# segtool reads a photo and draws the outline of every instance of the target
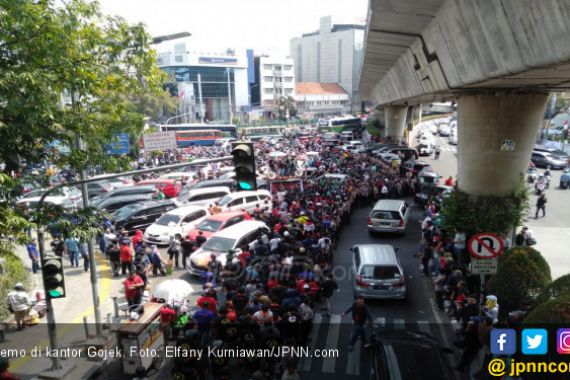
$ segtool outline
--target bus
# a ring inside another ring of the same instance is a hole
[[[343,116],[341,117],[336,117],[329,119],[319,119],[317,123],[318,130],[321,132],[332,132],[339,133],[351,131],[355,131],[357,134],[361,133],[362,126],[362,122],[360,117],[348,116]]]
[[[257,140],[263,137],[282,137],[283,133],[286,128],[285,126],[267,126],[263,127],[248,127],[240,128],[240,134],[243,134],[243,138],[246,138],[252,140]]]
[[[236,126],[232,124],[211,124],[199,123],[197,124],[166,124],[160,126],[160,131],[174,131],[176,132],[181,131],[214,130],[222,132],[222,137],[232,137],[237,138],[237,133]]]
[[[178,148],[183,148],[191,146],[200,145],[214,145],[216,140],[223,137],[223,133],[218,130],[192,130],[188,131],[176,131],[176,140]]]

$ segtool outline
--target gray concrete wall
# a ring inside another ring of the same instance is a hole
[[[389,104],[424,96],[423,100],[441,98],[450,95],[453,91],[468,88],[526,88],[531,86],[546,88],[566,88],[570,86],[570,9],[570,2],[566,0],[523,1],[519,0],[447,0],[421,32],[427,51],[438,58],[428,63],[424,50],[424,44],[418,35],[409,42],[409,48],[386,69],[383,53],[388,55],[389,43],[397,37],[372,31],[367,34],[365,58],[360,88],[371,90],[361,94],[364,99],[372,100],[376,105]],[[394,9],[372,18],[371,30],[379,30],[395,23],[394,18],[404,19],[414,4],[418,5],[421,0],[399,0],[397,6],[403,10]],[[412,31],[414,27],[403,24],[398,32]],[[375,4],[384,4],[388,0],[371,0]],[[377,61],[383,61],[383,66],[374,66]],[[420,68],[415,70],[416,58]]]
[[[469,194],[479,196],[496,196],[507,195],[517,188],[521,175],[525,174],[537,133],[541,124],[547,100],[548,94],[535,93],[531,94],[488,93],[475,95],[462,95],[458,100],[458,187]],[[502,143],[506,140],[516,140],[515,150],[501,150]]]
[[[408,106],[391,106],[385,108],[386,132],[386,136],[384,137],[389,137],[392,141],[397,142],[401,142],[403,137],[405,126],[407,111]]]

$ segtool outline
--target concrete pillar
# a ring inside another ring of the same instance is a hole
[[[405,127],[408,106],[389,106],[385,108],[386,132],[386,138],[390,138],[392,141],[400,143],[402,139]]]
[[[528,93],[522,94],[501,92],[459,96],[458,104],[458,185],[461,190],[471,195],[480,196],[506,196],[517,188],[521,174],[525,173],[538,130],[542,121],[548,96],[548,93]],[[508,144],[506,140],[512,140],[515,148]]]

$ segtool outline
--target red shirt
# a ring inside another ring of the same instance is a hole
[[[206,296],[202,296],[197,299],[196,304],[201,308],[202,308],[204,303],[207,302],[209,303],[208,310],[215,314],[217,313],[217,302],[214,298]]]
[[[144,284],[144,281],[138,275],[134,275],[132,279],[127,278],[124,282],[125,290],[125,297],[128,299],[134,299],[137,295],[139,291],[139,288],[129,289],[132,287],[131,286],[135,285]]]
[[[299,279],[296,284],[296,286],[297,290],[300,295],[304,295],[305,293],[305,287],[304,289],[305,281],[303,279]]]
[[[160,309],[160,313],[161,323],[167,325],[171,323],[175,320],[176,320],[176,312],[172,309],[169,307],[164,307]]]
[[[245,268],[247,265],[247,260],[251,255],[252,254],[248,251],[244,251],[238,256],[238,260],[239,260],[242,267],[243,268]]]
[[[267,287],[269,292],[275,287],[280,284],[279,283],[276,279],[272,279],[267,281]]]
[[[129,246],[127,245],[122,245],[120,249],[120,261],[123,262],[130,262],[132,261],[131,250]]]

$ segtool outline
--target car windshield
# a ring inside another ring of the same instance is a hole
[[[361,271],[361,277],[366,278],[378,280],[399,279],[401,276],[399,269],[395,266],[364,266]]]
[[[211,232],[218,231],[222,223],[221,221],[211,220],[207,219],[198,224],[196,228],[199,230]]]
[[[180,222],[181,218],[181,216],[172,214],[164,214],[155,222],[157,225],[168,226],[175,226]]]
[[[128,205],[124,207],[123,207],[118,210],[113,214],[115,218],[119,219],[123,219],[128,217],[129,216],[136,210],[136,206],[132,205]]]
[[[383,343],[383,351],[389,368],[394,368],[388,375],[388,379],[399,380],[436,379],[449,379],[448,372],[443,367],[444,365],[438,352],[432,345],[419,342],[409,343],[391,342],[389,343]],[[423,360],[416,360],[421,357]]]
[[[233,200],[233,199],[230,195],[226,195],[218,201],[220,206],[224,206]]]
[[[207,240],[202,247],[205,250],[210,251],[227,253],[229,250],[234,248],[235,239],[222,237],[218,237],[214,236]]]

